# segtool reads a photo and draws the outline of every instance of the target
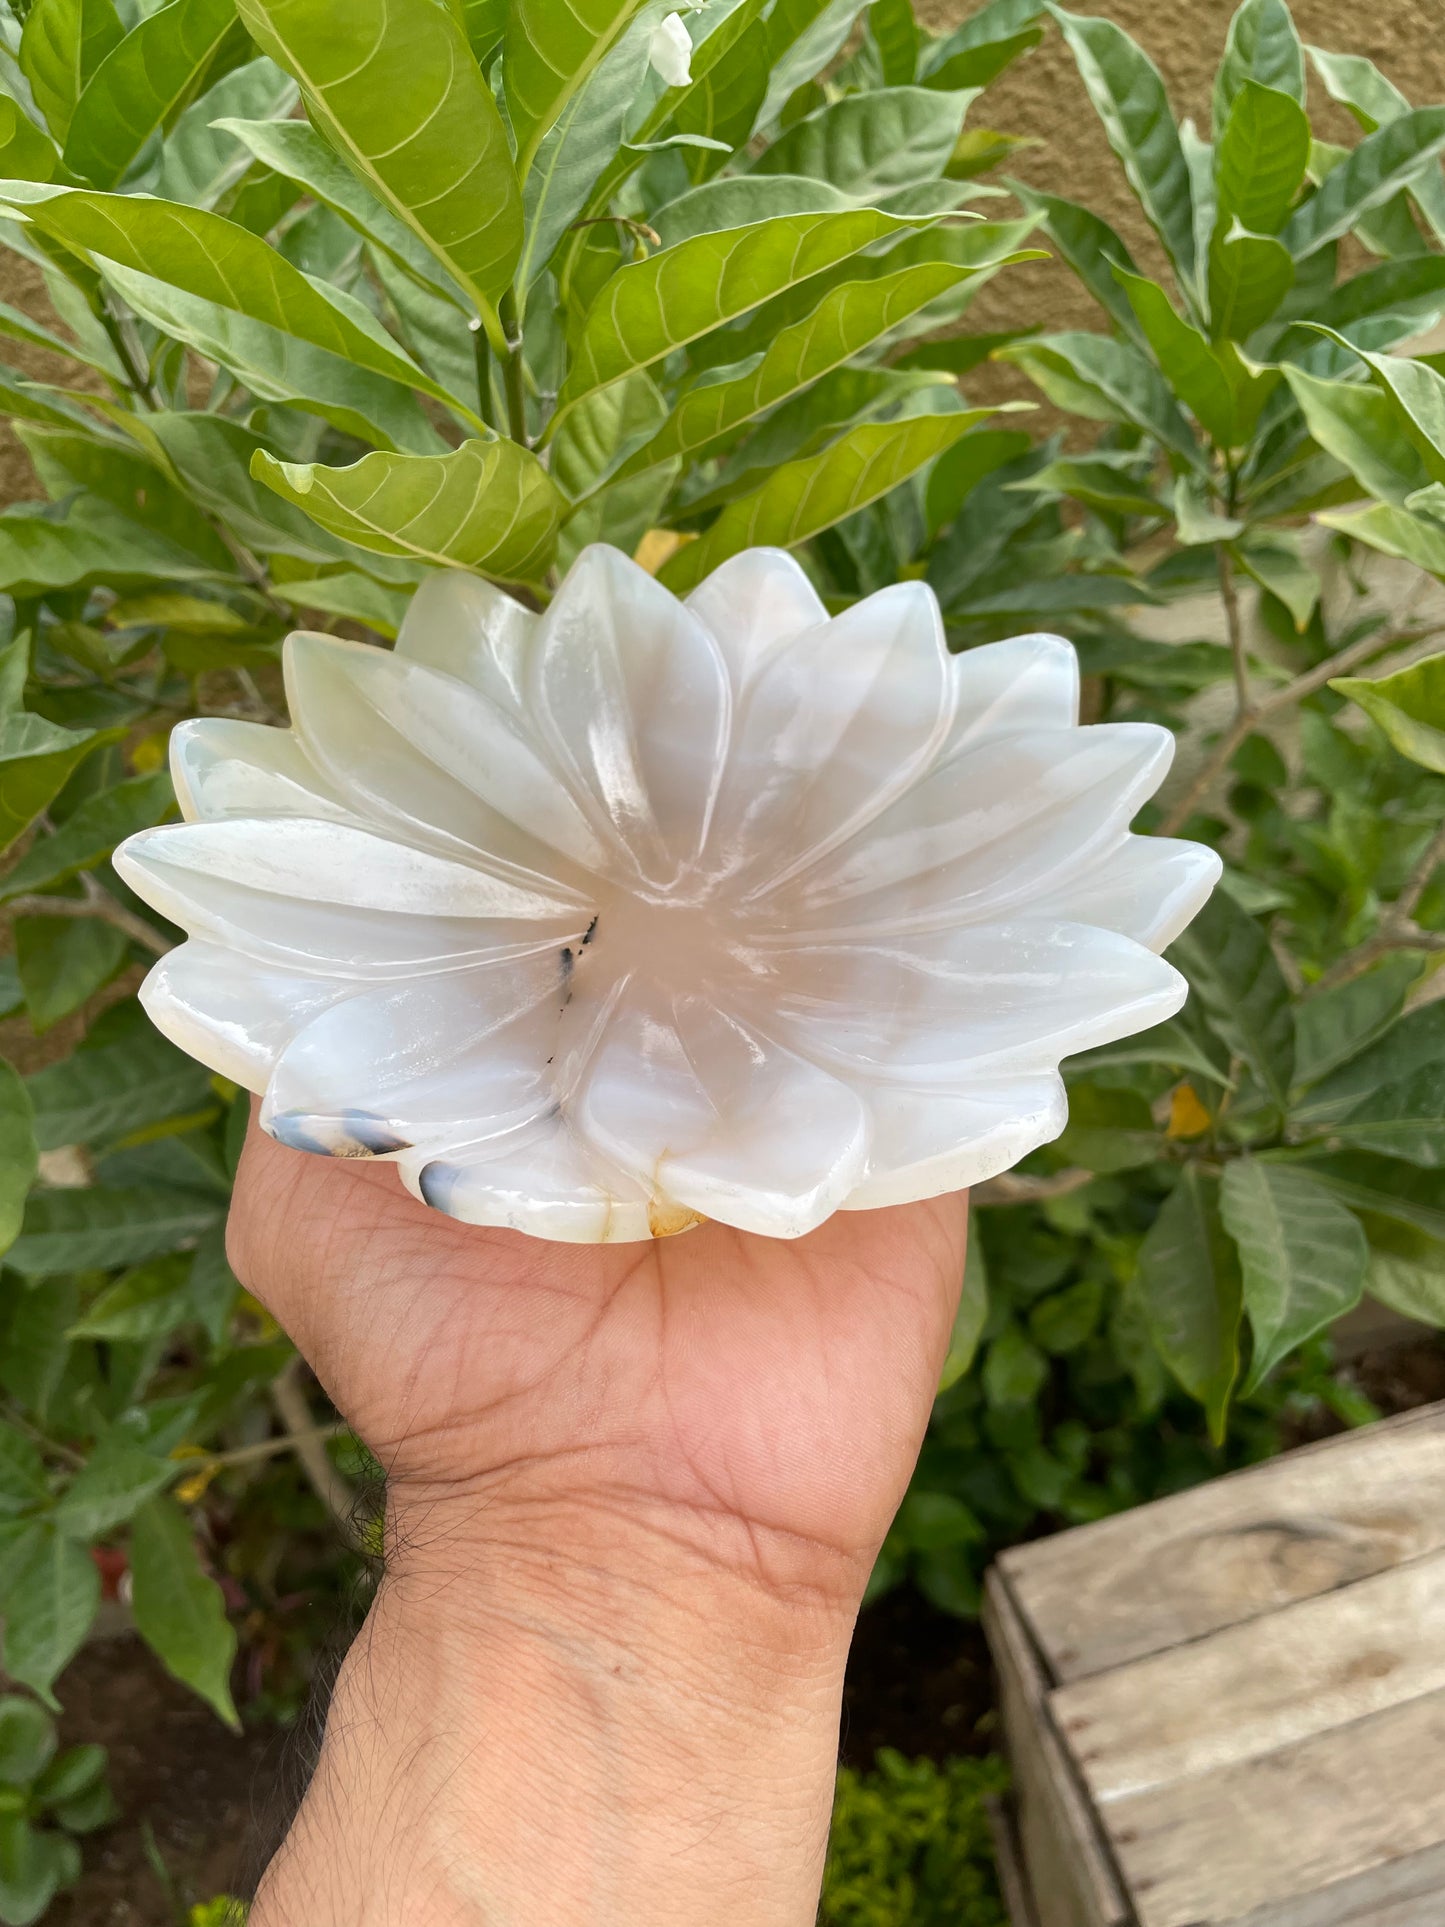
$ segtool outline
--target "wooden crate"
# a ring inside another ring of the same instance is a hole
[[[988,1579],[985,1623],[999,1674],[1003,1726],[1015,1787],[1001,1850],[1016,1927],[1445,1927],[1445,1404],[1424,1409],[1116,1517],[1005,1553]]]

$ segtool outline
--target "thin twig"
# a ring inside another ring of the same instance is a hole
[[[574,230],[602,224],[617,225],[635,237],[654,247],[662,247],[662,238],[656,230],[644,222],[629,216],[614,214],[606,214],[578,219],[570,224]]]
[[[309,1427],[305,1432],[294,1434],[288,1431],[247,1446],[185,1460],[186,1469],[208,1470],[234,1467],[260,1461],[317,1442],[321,1444],[344,1433],[347,1429],[343,1422],[338,1421],[327,1425]]]
[[[95,919],[109,923],[158,957],[166,954],[175,946],[161,932],[122,905],[91,878],[82,879],[88,886],[85,898],[72,898],[39,894],[15,896],[6,906],[14,916],[51,916]]]
[[[272,1405],[294,1449],[311,1486],[349,1540],[355,1539],[354,1515],[357,1495],[331,1461],[311,1415],[301,1379],[303,1364],[299,1357],[291,1359],[270,1386]]]
[[[1002,1174],[973,1187],[970,1193],[971,1203],[981,1207],[1010,1205],[1037,1202],[1069,1195],[1091,1182],[1096,1174],[1083,1168],[1071,1167],[1057,1173],[1038,1177],[1013,1173]]]
[[[1310,996],[1355,980],[1386,955],[1399,950],[1414,949],[1431,952],[1445,952],[1445,933],[1424,929],[1415,922],[1414,913],[1436,870],[1445,862],[1445,823],[1440,825],[1422,852],[1395,901],[1387,909],[1375,934],[1337,960],[1305,994]]]
[[[1237,721],[1251,714],[1254,706],[1250,694],[1248,653],[1231,558],[1226,544],[1220,543],[1216,549],[1217,569],[1231,655],[1236,695]]]

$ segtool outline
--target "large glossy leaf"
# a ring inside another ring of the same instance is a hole
[[[677,456],[692,457],[722,436],[802,389],[887,333],[901,320],[964,279],[968,271],[938,262],[909,268],[875,280],[846,282],[828,292],[810,316],[783,331],[756,366],[747,367],[730,378],[700,382],[685,393],[657,435],[624,464],[618,475],[623,477]]]
[[[1400,1018],[1406,996],[1422,974],[1419,958],[1397,954],[1388,956],[1362,975],[1323,991],[1315,991],[1296,1007],[1297,1080],[1307,1090],[1359,1055]]]
[[[55,831],[39,837],[0,881],[0,901],[37,889],[51,887],[100,862],[129,834],[157,823],[175,806],[169,776],[162,770],[153,774],[133,777],[100,792],[80,804]]]
[[[60,164],[59,153],[52,141],[32,122],[17,102],[0,94],[0,178],[48,181],[54,179]]]
[[[1388,392],[1353,381],[1327,380],[1286,364],[1282,370],[1314,440],[1357,476],[1368,492],[1398,507],[1433,478],[1414,439],[1403,422]]]
[[[1374,385],[1392,399],[1398,416],[1413,440],[1431,480],[1445,483],[1445,376],[1426,360],[1374,353],[1357,346],[1354,350],[1369,368]],[[1351,346],[1342,335],[1336,337],[1341,346]]]
[[[1403,559],[1437,576],[1445,577],[1445,527],[1435,520],[1385,504],[1377,504],[1367,509],[1358,511],[1328,511],[1320,513],[1317,519],[1323,524],[1383,553]]]
[[[48,1522],[33,1522],[21,1538],[6,1548],[4,1583],[5,1631],[4,1668],[13,1681],[32,1689],[52,1708],[58,1706],[52,1691],[53,1682],[74,1655],[93,1622],[100,1598],[100,1576],[86,1549],[59,1535]]]
[[[82,759],[120,732],[104,734],[88,730],[69,730],[38,715],[16,710],[0,715],[0,852],[8,848],[57,794]]]
[[[134,196],[13,183],[0,185],[4,198],[58,239],[234,311],[446,402],[448,395],[417,368],[360,302],[301,272],[261,238],[212,212]]]
[[[438,452],[445,444],[410,388],[265,323],[151,277],[112,265],[107,276],[137,315],[231,373],[256,398],[313,413],[345,433],[375,447],[417,453]],[[450,404],[480,428],[481,424],[458,399]]]
[[[1297,1122],[1314,1126],[1332,1124],[1358,1107],[1368,1097],[1384,1088],[1398,1085],[1419,1068],[1445,1063],[1445,1002],[1435,1000],[1407,1014],[1382,1035],[1325,1078],[1295,1104],[1293,1114]]]
[[[644,0],[526,0],[511,0],[503,45],[503,70],[507,99],[518,148],[518,172],[525,177],[546,133],[641,10]]]
[[[1380,1086],[1339,1120],[1333,1129],[1348,1144],[1434,1169],[1445,1167],[1445,1065],[1437,1062],[1417,1066],[1397,1081]]]
[[[1244,438],[1237,432],[1234,389],[1217,352],[1200,332],[1178,315],[1162,286],[1142,276],[1115,271],[1154,357],[1175,395],[1190,411],[1215,444],[1226,449]]]
[[[721,140],[729,149],[746,144],[767,86],[765,62],[759,59],[757,42],[768,30],[759,22],[767,0],[741,0],[720,14],[710,31],[704,31],[707,16],[693,16],[692,23],[703,35],[694,41],[689,84],[667,89],[634,132],[633,142],[644,144],[667,128],[686,136]],[[635,151],[622,153],[604,174],[593,202],[594,207],[642,157]],[[710,156],[699,157],[704,168],[711,164]]]
[[[1212,336],[1241,342],[1273,316],[1294,285],[1296,271],[1293,258],[1281,242],[1272,237],[1249,234],[1236,224],[1227,231],[1213,234],[1207,267],[1207,301]]]
[[[75,107],[92,75],[124,35],[124,27],[112,0],[35,0],[27,13],[18,58],[35,100],[57,142],[64,141]]]
[[[704,233],[617,271],[606,284],[586,318],[577,352],[559,397],[549,435],[581,398],[638,368],[648,366],[891,233],[902,231],[909,224],[871,209],[797,216],[714,233]]]
[[[319,0],[238,0],[238,11],[261,48],[299,80],[312,118],[379,199],[413,230],[488,317],[510,282],[521,244],[521,193],[500,114],[455,15],[435,0],[349,0],[341,9]]]
[[[1249,81],[1283,92],[1303,105],[1306,92],[1304,54],[1286,0],[1245,0],[1231,21],[1224,54],[1216,76],[1213,98],[1213,117],[1216,133],[1223,133],[1238,92]]]
[[[65,1272],[141,1263],[154,1255],[192,1245],[222,1214],[225,1203],[193,1191],[159,1186],[136,1185],[131,1187],[41,1190],[31,1193],[22,1233],[7,1255],[6,1264],[26,1277],[43,1277]]]
[[[1043,12],[1042,0],[994,0],[971,14],[958,28],[932,45],[925,56],[920,77],[927,86],[942,88],[982,88],[1022,53],[1027,52],[1044,37],[1038,23]]]
[[[263,118],[284,125],[300,99],[295,80],[267,58],[259,57],[232,71],[182,113],[163,144],[155,191],[162,198],[215,208],[225,196],[237,190],[251,165],[247,150],[223,124],[235,117],[247,122]]]
[[[1361,56],[1334,53],[1312,46],[1307,49],[1309,58],[1331,97],[1347,107],[1367,133],[1411,111],[1409,99],[1369,60]],[[1445,241],[1445,182],[1438,167],[1429,162],[1411,182],[1408,190],[1438,238]]]
[[[798,89],[818,78],[842,50],[863,8],[859,0],[775,0],[769,18],[765,46],[752,48],[753,62],[765,69],[765,88],[754,129],[770,127]]]
[[[167,1118],[190,1115],[206,1104],[208,1087],[207,1072],[147,1028],[109,1044],[84,1047],[28,1078],[27,1087],[33,1109],[36,1140],[42,1150],[78,1143],[96,1145]]]
[[[816,178],[854,196],[870,196],[940,177],[959,137],[971,94],[943,93],[920,87],[902,86],[844,96],[792,126],[753,163],[752,172]]]
[[[1335,678],[1329,687],[1357,703],[1376,722],[1399,752],[1428,769],[1445,775],[1445,653],[1434,655],[1390,676],[1374,680],[1358,678]]]
[[[546,570],[562,511],[561,497],[539,460],[511,441],[477,439],[443,456],[425,457],[373,454],[346,468],[284,463],[259,450],[252,462],[252,475],[344,540],[384,555],[411,557],[431,565],[462,567],[509,580],[530,581]]]
[[[723,175],[694,187],[657,210],[651,224],[667,249],[701,234],[805,214],[846,211],[857,204],[839,188],[826,181],[796,174]]]
[[[1205,1406],[1212,1434],[1219,1440],[1223,1435],[1230,1397],[1238,1373],[1243,1291],[1238,1255],[1219,1215],[1219,1183],[1191,1163],[1185,1168],[1140,1246],[1135,1288],[1158,1351],[1183,1386]]]
[[[689,588],[730,556],[750,546],[794,547],[882,496],[939,455],[990,411],[973,410],[944,415],[923,415],[885,423],[866,423],[850,430],[819,454],[781,466],[758,490],[728,505],[703,536],[679,549],[661,573],[663,581],[679,592]]]
[[[1140,331],[1134,313],[1112,269],[1116,267],[1129,274],[1140,272],[1122,238],[1104,219],[1085,207],[1027,184],[1018,184],[1018,193],[1025,206],[1043,213],[1044,229],[1070,267],[1125,333],[1139,340]]]
[[[1171,953],[1201,1000],[1214,1032],[1244,1061],[1282,1109],[1287,1103],[1294,1071],[1294,1030],[1289,990],[1263,928],[1233,902],[1226,891],[1218,890],[1184,935],[1176,941]]]
[[[1296,260],[1302,260],[1350,231],[1365,216],[1388,202],[1419,173],[1423,165],[1445,150],[1445,107],[1413,109],[1369,135],[1327,174],[1314,195],[1296,210],[1280,237]]]
[[[1204,456],[1166,381],[1132,344],[1098,334],[1070,332],[1014,343],[998,351],[998,358],[1018,364],[1056,405],[1091,419],[1130,424],[1147,432],[1195,467],[1202,467]]]
[[[915,77],[918,64],[920,35],[911,0],[874,0],[868,9],[868,32],[877,54],[885,85],[898,86],[910,83]]]
[[[66,167],[99,187],[112,188],[123,179],[156,129],[168,129],[204,83],[229,37],[234,45],[238,30],[234,0],[172,0],[145,18],[114,48],[96,70],[77,103],[67,133],[64,152]]]
[[[1248,232],[1271,235],[1282,225],[1305,176],[1311,138],[1308,118],[1299,102],[1289,94],[1248,79],[1237,92],[1215,156],[1218,217],[1226,233],[1236,220]]]
[[[1245,1157],[1232,1161],[1224,1172],[1220,1200],[1223,1223],[1238,1248],[1242,1267],[1243,1295],[1255,1340],[1248,1387],[1258,1385],[1285,1355],[1354,1306],[1363,1294],[1368,1256],[1365,1234],[1354,1214],[1301,1166]]]
[[[298,183],[309,195],[331,208],[424,285],[456,306],[462,301],[456,286],[428,246],[384,205],[307,122],[273,117],[261,120],[219,119],[216,127],[230,134],[264,165]]]
[[[34,1131],[31,1099],[21,1076],[8,1062],[0,1058],[0,1254],[7,1250],[20,1231],[26,1194],[36,1175],[38,1150]]]
[[[40,1034],[81,1007],[84,1002],[113,979],[126,960],[129,942],[123,932],[103,920],[34,915],[17,918],[14,928],[15,952],[31,1028]]]
[[[1195,262],[1195,242],[1190,174],[1159,69],[1121,28],[1106,19],[1073,15],[1052,4],[1048,9],[1059,23],[1108,138],[1144,210],[1182,277],[1192,276]]]
[[[187,1516],[173,1500],[162,1496],[151,1499],[135,1516],[131,1537],[132,1608],[137,1631],[174,1676],[197,1692],[231,1728],[240,1729],[230,1691],[229,1676],[237,1645],[235,1632],[227,1619],[223,1597],[216,1581],[203,1571]]]

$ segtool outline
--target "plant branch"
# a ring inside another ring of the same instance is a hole
[[[1038,1177],[1013,1173],[1002,1174],[973,1187],[970,1193],[971,1202],[980,1208],[1038,1202],[1071,1194],[1091,1182],[1096,1174],[1083,1168],[1071,1167],[1057,1173]]]
[[[87,874],[81,879],[87,893],[81,898],[31,894],[13,897],[6,907],[16,916],[52,916],[96,919],[107,922],[156,956],[166,955],[175,946],[161,932],[121,904]]]
[[[314,1491],[331,1514],[349,1543],[355,1540],[354,1515],[356,1496],[325,1450],[325,1432],[314,1425],[301,1379],[303,1363],[299,1356],[289,1362],[269,1387],[272,1405]]]
[[[1249,686],[1249,660],[1232,561],[1226,545],[1221,543],[1216,546],[1217,569],[1233,669],[1236,697],[1236,723],[1249,716],[1253,709]]]
[[[1426,845],[1395,901],[1388,907],[1375,934],[1337,960],[1305,994],[1315,995],[1356,979],[1387,954],[1406,948],[1445,953],[1445,933],[1424,929],[1415,922],[1414,913],[1436,870],[1445,862],[1445,822],[1441,824]]]
[[[308,1427],[305,1431],[294,1434],[289,1431],[246,1446],[183,1462],[188,1468],[192,1465],[201,1470],[218,1470],[257,1462],[314,1444],[324,1445],[326,1441],[343,1434],[347,1429],[343,1422],[338,1421],[327,1425]]]
[[[514,297],[510,289],[499,304],[499,317],[505,332],[507,352],[503,364],[503,378],[508,414],[508,433],[517,444],[525,448],[530,446],[527,430],[523,341]]]

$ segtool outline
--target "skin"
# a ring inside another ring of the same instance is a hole
[[[338,1681],[317,1771],[292,1831],[261,1885],[252,1927],[724,1927],[805,1927],[815,1916],[833,1785],[844,1661],[870,1566],[903,1494],[923,1436],[963,1277],[966,1198],[837,1216],[799,1242],[759,1239],[713,1224],[655,1244],[577,1248],[456,1224],[412,1201],[389,1168],[285,1151],[253,1128],[240,1171],[229,1236],[234,1269],[294,1338],[338,1407],[388,1470],[386,1576]]]

